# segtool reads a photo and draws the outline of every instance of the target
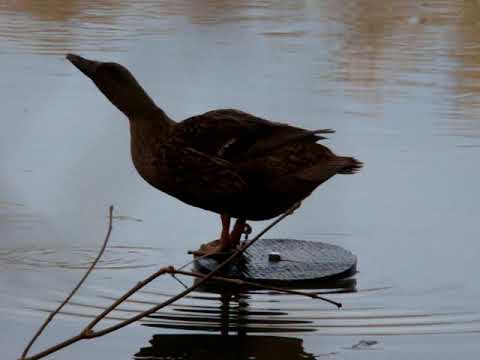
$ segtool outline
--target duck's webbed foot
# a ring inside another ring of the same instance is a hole
[[[202,256],[225,257],[233,252],[236,244],[232,243],[232,239],[229,232],[230,226],[230,216],[223,214],[221,215],[222,225],[222,230],[221,234],[220,239],[204,244],[202,244],[198,250],[189,252],[196,257]]]
[[[225,257],[231,254],[235,250],[231,248],[226,248],[220,239],[208,243],[202,244],[198,250],[193,251],[189,252],[196,257],[203,256],[211,256],[217,258]]]

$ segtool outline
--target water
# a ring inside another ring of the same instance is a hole
[[[260,291],[237,294],[199,291],[141,323],[105,337],[75,345],[56,354],[55,359],[109,358],[122,359],[164,357],[229,358],[233,352],[239,358],[336,358],[401,359],[408,358],[465,359],[479,356],[480,290],[476,276],[479,250],[478,160],[480,153],[479,93],[480,89],[479,3],[472,1],[317,1],[135,1],[0,1],[0,90],[3,126],[0,136],[0,314],[2,332],[0,342],[5,358],[16,358],[47,313],[61,301],[96,254],[105,233],[108,205],[114,203],[117,217],[108,251],[89,281],[49,329],[38,346],[54,343],[77,331],[114,298],[161,265],[178,265],[190,260],[185,251],[217,236],[219,221],[215,215],[179,203],[143,183],[130,163],[128,123],[103,97],[92,84],[63,58],[70,51],[92,58],[119,62],[129,67],[151,95],[172,118],[180,119],[215,108],[230,107],[309,128],[336,128],[326,144],[338,154],[353,154],[367,164],[356,176],[338,176],[323,185],[289,218],[268,235],[331,242],[351,249],[359,258],[359,271],[354,280],[332,289],[319,289],[345,305],[341,311],[321,302],[290,295],[274,295]],[[153,284],[116,310],[106,324],[111,324],[172,295],[183,287],[167,276]],[[227,332],[248,337],[222,337]],[[253,223],[254,230],[260,230],[264,224]]]

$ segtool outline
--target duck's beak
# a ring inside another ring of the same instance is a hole
[[[72,54],[67,54],[66,57],[69,61],[83,73],[91,79],[94,75],[98,67],[101,63],[97,61],[89,60],[78,55]]]

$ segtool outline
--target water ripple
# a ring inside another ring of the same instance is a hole
[[[98,254],[99,248],[86,248],[75,247],[62,249],[54,248],[32,248],[0,250],[0,269],[6,269],[11,267],[28,270],[43,268],[82,269],[87,269]],[[122,269],[145,268],[156,266],[155,255],[158,255],[159,249],[148,247],[111,246],[106,249],[104,254],[95,269]]]

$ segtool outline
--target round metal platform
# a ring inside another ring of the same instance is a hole
[[[273,283],[287,285],[294,285],[299,283],[338,280],[349,277],[356,273],[357,258],[349,251],[339,246],[327,243],[288,239],[261,239],[251,246],[242,257],[220,272],[221,276],[246,280],[254,282]],[[209,258],[195,260],[195,268],[202,273],[207,273],[215,269],[218,264],[217,260]]]

